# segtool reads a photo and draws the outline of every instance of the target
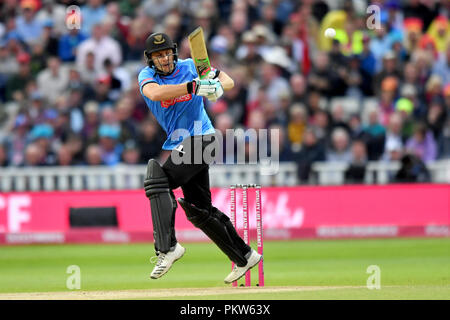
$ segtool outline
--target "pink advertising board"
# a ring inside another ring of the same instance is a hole
[[[262,189],[262,210],[265,239],[322,238],[391,237],[402,236],[449,236],[449,205],[450,185],[415,185],[353,186],[319,187],[271,187]],[[0,243],[79,242],[115,242],[152,241],[152,228],[149,202],[142,189],[125,191],[42,192],[0,193]],[[82,207],[115,207],[119,228],[71,228],[69,221],[69,209]],[[180,206],[177,211],[176,223],[177,235],[180,241],[201,241],[206,239],[202,233],[190,224]],[[214,205],[228,214],[230,205],[230,194],[228,189],[212,188],[212,196]],[[251,236],[255,237],[256,219],[254,191],[249,190],[249,203]],[[242,229],[242,194],[237,190],[237,221],[238,229]],[[181,191],[176,189],[176,197],[182,196]]]

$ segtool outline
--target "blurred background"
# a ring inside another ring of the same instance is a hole
[[[223,187],[233,183],[261,183],[265,185],[285,185],[382,184],[400,182],[450,183],[450,26],[448,22],[450,3],[444,0],[379,1],[271,0],[122,0],[118,1],[96,0],[5,0],[0,3],[0,187],[1,191],[112,189],[141,188],[145,165],[150,158],[165,159],[161,147],[166,137],[145,104],[138,87],[137,75],[145,65],[143,54],[145,40],[152,32],[165,32],[177,42],[180,60],[191,57],[186,36],[198,26],[203,26],[212,65],[231,74],[236,85],[214,104],[205,99],[205,106],[215,127],[222,132],[232,128],[279,129],[279,173],[271,176],[260,175],[260,164],[212,166],[211,185]],[[81,28],[68,29],[66,21],[74,18],[73,11],[66,11],[71,4],[79,7]],[[334,39],[324,38],[324,30],[331,27],[337,31]],[[376,17],[366,9],[375,4],[380,8]],[[224,158],[235,150],[224,149]]]

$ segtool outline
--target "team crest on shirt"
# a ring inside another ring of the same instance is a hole
[[[188,101],[192,99],[192,94],[188,94],[172,99],[161,101],[161,107],[166,108],[167,108],[173,105],[178,102],[184,102]]]

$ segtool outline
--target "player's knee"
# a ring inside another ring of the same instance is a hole
[[[160,164],[156,160],[152,159],[148,161],[146,178],[144,181],[144,187],[147,197],[149,198],[153,195],[161,193],[170,193],[169,181],[168,178]]]
[[[185,212],[187,218],[194,226],[198,228],[202,228],[207,222],[211,217],[211,215],[209,211],[195,206],[184,199],[179,197],[178,201],[180,205],[183,209]]]

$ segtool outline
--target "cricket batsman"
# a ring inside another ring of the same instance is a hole
[[[148,107],[167,134],[167,139],[163,146],[163,150],[171,150],[171,154],[162,166],[154,159],[149,160],[144,184],[146,195],[150,200],[151,211],[154,234],[154,243],[157,259],[155,266],[151,274],[151,279],[158,279],[169,271],[173,263],[184,255],[186,249],[178,243],[175,233],[175,213],[177,205],[173,190],[181,186],[185,198],[179,198],[178,202],[184,210],[188,220],[196,227],[203,231],[236,266],[224,280],[228,284],[239,279],[263,257],[246,244],[238,234],[227,215],[212,205],[209,178],[209,165],[212,161],[204,159],[203,155],[206,148],[210,148],[217,142],[214,136],[215,131],[204,107],[203,96],[214,101],[222,96],[224,90],[230,90],[234,85],[233,80],[223,71],[212,69],[206,80],[200,80],[193,59],[178,59],[177,46],[165,33],[155,33],[146,38],[146,49],[144,53],[148,65],[140,71],[138,78],[140,91]],[[190,161],[173,161],[181,157]],[[194,157],[201,157],[199,161],[195,161]],[[185,132],[185,135],[180,135],[179,132]]]

